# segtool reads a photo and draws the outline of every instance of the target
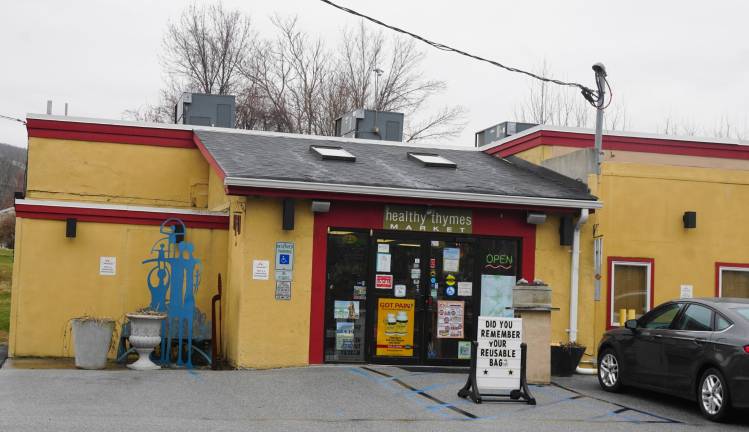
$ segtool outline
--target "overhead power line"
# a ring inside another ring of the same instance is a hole
[[[421,36],[408,31],[385,23],[379,20],[343,6],[336,4],[329,0],[319,0],[338,9],[392,30],[412,37],[440,50],[456,53],[479,61],[485,62],[508,71],[523,74],[538,80],[555,84],[562,86],[575,87],[580,89],[583,95],[593,106],[598,107],[601,101],[602,93],[577,82],[568,82],[546,77],[521,69],[505,65],[499,62],[466,52],[441,43],[432,41]]]
[[[0,114],[0,118],[13,121],[19,122],[25,125],[26,125],[26,121],[23,120],[18,118],[7,116]]]

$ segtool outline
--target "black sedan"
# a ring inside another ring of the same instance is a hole
[[[598,367],[598,377],[600,385],[605,391],[618,392],[625,386],[636,386],[698,401],[702,414],[710,420],[719,421],[725,418],[731,408],[749,408],[749,299],[723,298],[704,298],[683,300],[664,303],[636,320],[627,321],[624,328],[613,329],[605,333],[599,346]]]

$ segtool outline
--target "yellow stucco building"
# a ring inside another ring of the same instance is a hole
[[[593,356],[600,336],[606,329],[620,325],[620,309],[634,309],[636,317],[665,301],[687,297],[749,297],[749,250],[742,246],[749,235],[745,206],[749,197],[749,148],[734,140],[706,139],[617,132],[604,133],[600,175],[596,174],[592,131],[552,126],[539,126],[481,148],[498,157],[517,156],[584,182],[605,205],[590,216],[582,229],[579,304],[578,340],[589,348],[586,353]],[[566,290],[559,290],[556,305],[561,308],[554,329],[554,339],[564,340],[569,321],[565,308],[569,303]],[[537,275],[543,279],[546,266],[538,265]]]
[[[28,180],[24,198],[17,200],[16,254],[13,273],[10,356],[71,356],[69,320],[84,315],[115,318],[120,328],[126,314],[149,304],[147,260],[164,220],[181,219],[203,267],[195,304],[204,323],[218,327],[220,351],[228,364],[235,367],[276,367],[332,362],[368,362],[464,365],[478,314],[503,313],[517,279],[541,279],[552,287],[551,342],[576,340],[586,346],[590,361],[602,332],[619,323],[621,309],[641,314],[661,302],[683,296],[749,296],[749,252],[740,246],[749,233],[742,208],[749,194],[749,151],[736,143],[628,134],[605,134],[600,176],[594,172],[591,131],[539,126],[482,147],[418,147],[397,143],[177,125],[165,125],[47,116],[29,116]],[[218,292],[218,275],[222,275],[221,322],[211,322],[211,300]],[[455,311],[458,318],[442,321],[444,310]],[[115,266],[103,273],[102,259]],[[384,337],[387,326],[402,329]]]
[[[417,147],[396,143],[176,125],[161,125],[48,116],[29,116],[28,180],[24,198],[17,200],[17,244],[12,295],[10,356],[72,356],[70,320],[81,316],[110,317],[120,330],[125,314],[149,304],[148,279],[154,243],[164,236],[160,225],[170,218],[180,219],[203,267],[195,302],[201,322],[217,327],[220,351],[228,364],[235,367],[276,367],[331,362],[373,362],[423,364],[467,364],[478,314],[511,313],[512,289],[518,279],[545,278],[554,288],[554,303],[565,303],[570,275],[569,247],[560,245],[559,224],[569,224],[581,211],[592,212],[602,206],[585,185],[517,158],[497,159],[473,147]],[[211,322],[211,300],[218,292],[218,275],[222,275],[221,322]],[[556,311],[552,317],[555,337],[562,337],[566,323]],[[452,318],[446,324],[441,314],[448,309]],[[541,221],[530,222],[529,213],[542,216]],[[398,332],[385,332],[387,326],[398,326]]]

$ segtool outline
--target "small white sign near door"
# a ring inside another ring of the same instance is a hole
[[[680,298],[683,299],[693,298],[693,286],[691,285],[681,285],[680,288]]]
[[[103,276],[116,276],[116,257],[101,256],[100,259],[99,274]]]
[[[255,280],[269,280],[269,260],[253,260],[252,273],[252,278]]]
[[[397,297],[401,298],[406,296],[406,285],[402,284],[396,284],[394,288],[394,296]]]
[[[494,391],[508,391],[520,389],[521,367],[522,319],[518,318],[505,318],[480,316],[478,320],[477,336],[476,381],[479,391],[483,393],[490,393]]]

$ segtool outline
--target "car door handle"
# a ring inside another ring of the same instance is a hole
[[[693,341],[695,343],[699,345],[701,345],[708,341],[705,339],[694,338]]]
[[[662,337],[662,335],[658,334],[654,334],[656,335],[652,335],[652,337],[659,339],[663,338]]]

